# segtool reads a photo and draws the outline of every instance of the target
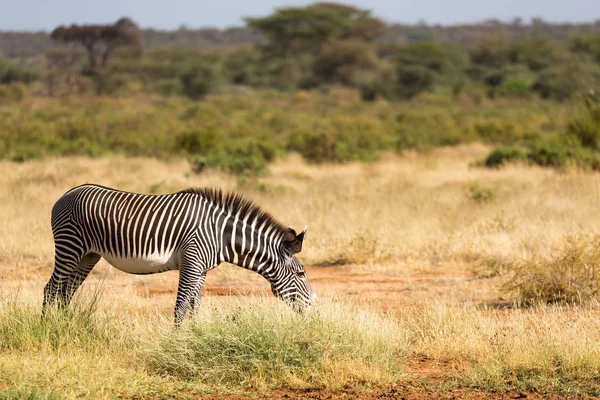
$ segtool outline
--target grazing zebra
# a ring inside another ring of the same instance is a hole
[[[287,228],[269,214],[242,196],[213,189],[189,189],[167,195],[147,195],[121,191],[97,185],[86,184],[69,190],[57,201],[52,210],[52,228],[55,245],[55,268],[44,290],[43,310],[58,301],[60,306],[67,306],[75,292],[102,256],[118,270],[133,274],[151,274],[178,269],[180,274],[175,309],[175,324],[180,326],[189,305],[192,314],[199,304],[207,272],[223,262],[228,262],[259,273],[271,283],[272,292],[281,299],[300,309],[310,305],[316,297],[310,285],[303,266],[294,255],[301,251],[306,228],[299,235],[291,228]]]

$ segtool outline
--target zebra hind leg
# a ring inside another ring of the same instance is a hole
[[[63,290],[61,302],[61,306],[67,307],[70,303],[75,293],[101,258],[100,254],[92,253],[87,253],[81,260],[73,272],[72,272],[66,285],[63,286]]]
[[[78,263],[72,262],[59,263],[57,260],[55,267],[51,276],[44,288],[44,296],[42,310],[42,315],[45,315],[48,308],[56,305],[61,308],[64,306],[63,299],[66,292],[66,287],[69,281],[70,276],[77,267]]]

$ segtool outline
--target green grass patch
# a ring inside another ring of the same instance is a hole
[[[120,335],[112,328],[108,316],[96,313],[97,303],[99,298],[97,294],[88,297],[76,296],[69,308],[62,310],[55,307],[48,310],[45,316],[41,316],[41,307],[37,304],[26,302],[19,298],[18,293],[11,293],[0,297],[0,349],[5,352],[14,350],[23,351],[32,350],[59,351],[68,347],[87,350],[108,346],[111,340]]]
[[[202,310],[195,320],[179,332],[168,331],[161,333],[160,344],[148,353],[147,359],[150,370],[154,373],[171,376],[188,381],[199,381],[205,384],[227,387],[279,387],[283,386],[338,387],[351,383],[378,384],[391,382],[400,372],[398,342],[401,334],[396,324],[376,314],[358,310],[351,306],[329,302],[322,302],[305,313],[297,314],[283,304],[260,298],[249,300],[234,300],[231,305],[203,304]]]

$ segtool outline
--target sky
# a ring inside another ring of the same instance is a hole
[[[224,28],[243,25],[243,16],[266,16],[279,7],[305,5],[314,2],[308,0],[120,0],[0,0],[0,30],[7,31],[13,30],[48,31],[61,24],[110,23],[123,16],[129,16],[143,28],[176,29],[184,24],[189,28],[211,27]],[[520,16],[526,23],[533,17],[539,17],[552,22],[592,22],[600,18],[600,0],[341,0],[341,2],[372,10],[373,14],[388,22],[412,23],[423,22],[446,25],[479,21],[490,18],[508,21]]]

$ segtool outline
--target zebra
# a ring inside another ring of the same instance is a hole
[[[153,195],[128,192],[93,184],[85,184],[68,190],[53,206],[51,220],[55,249],[55,265],[50,278],[44,289],[43,315],[50,305],[68,306],[74,294],[97,263],[102,257],[115,268],[130,274],[152,274],[179,269],[179,279],[174,314],[174,325],[180,326],[189,307],[191,315],[195,314],[201,299],[207,272],[225,261],[258,273],[270,282],[273,294],[300,311],[310,306],[316,298],[303,266],[295,256],[302,248],[306,227],[298,234],[290,227],[286,227],[267,212],[241,195],[212,188],[192,188],[169,194]]]

